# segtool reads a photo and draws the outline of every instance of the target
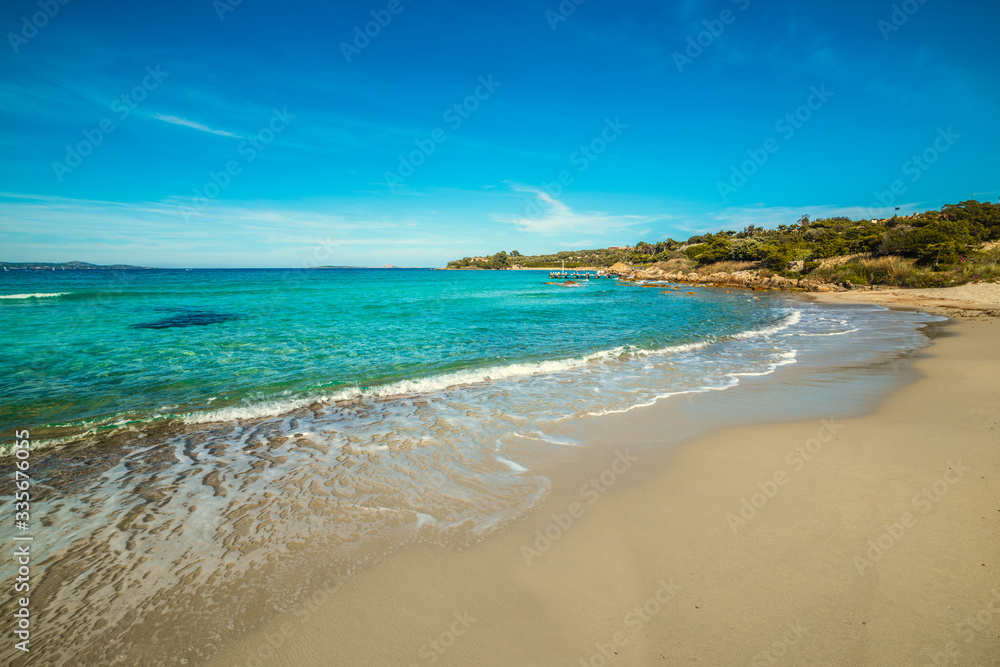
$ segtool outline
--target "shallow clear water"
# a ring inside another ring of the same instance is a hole
[[[0,334],[7,375],[2,379],[4,446],[15,427],[70,444],[38,450],[34,515],[46,524],[38,547],[46,613],[72,629],[72,643],[54,628],[37,638],[55,665],[82,655],[101,662],[120,655],[125,664],[202,657],[236,625],[250,598],[281,606],[298,600],[298,590],[261,590],[262,579],[324,560],[346,568],[371,544],[383,550],[414,539],[461,546],[523,516],[544,498],[550,483],[529,452],[580,445],[559,435],[567,419],[630,411],[660,400],[734,387],[744,377],[763,378],[781,368],[862,367],[927,344],[920,329],[930,316],[871,307],[831,307],[795,301],[776,294],[683,287],[677,291],[598,280],[576,287],[547,285],[543,272],[335,271],[197,271],[4,273],[0,301],[8,325]],[[142,650],[128,645],[143,624],[183,629],[185,639],[165,635]],[[188,642],[186,651],[164,651],[171,640]],[[10,527],[0,523],[0,539],[10,539]]]
[[[432,388],[443,374],[459,371],[485,378],[512,364],[562,360],[621,349],[652,350],[772,325],[784,316],[775,303],[719,294],[711,300],[665,299],[655,291],[627,289],[610,280],[593,281],[577,289],[546,286],[544,274],[533,272],[448,272],[417,270],[196,270],[112,272],[98,271],[6,272],[0,276],[0,307],[6,323],[0,334],[6,373],[0,382],[0,428],[7,429],[26,419],[57,434],[70,426],[88,427],[166,415],[188,414],[226,406],[242,408],[226,414],[248,415],[325,396],[340,396],[406,381]]]

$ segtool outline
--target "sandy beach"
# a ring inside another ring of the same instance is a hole
[[[654,446],[671,413],[664,404],[605,418],[588,429],[599,446],[582,448],[557,472],[549,499],[527,519],[462,552],[424,545],[405,549],[360,572],[336,592],[316,591],[306,606],[217,655],[211,664],[328,665],[682,665],[996,665],[1000,659],[1000,323],[1000,285],[974,285],[946,290],[855,292],[821,298],[873,302],[943,313],[953,318],[903,374],[913,379],[871,404],[867,415],[838,415],[720,429],[665,451]],[[756,389],[752,384],[713,396],[712,410],[745,403]]]
[[[239,0],[122,3],[30,0],[5,3],[4,123],[0,128],[0,446],[5,564],[0,570],[0,667],[598,667],[666,665],[1000,666],[1000,130],[1000,1],[684,2],[246,2]]]

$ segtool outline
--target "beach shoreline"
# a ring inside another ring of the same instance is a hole
[[[717,664],[985,664],[1000,654],[1000,454],[997,443],[998,319],[989,316],[998,293],[995,285],[906,294],[875,292],[823,295],[820,300],[870,301],[958,316],[912,363],[916,379],[875,402],[864,416],[811,418],[724,428],[666,451],[626,445],[662,428],[658,407],[606,418],[596,438],[615,432],[624,446],[583,448],[559,473],[547,501],[527,519],[461,552],[423,545],[408,547],[349,579],[341,589],[284,620],[222,650],[209,664],[668,664],[695,661]]]

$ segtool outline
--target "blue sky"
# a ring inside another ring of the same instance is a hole
[[[386,0],[329,3],[208,0],[144,3],[10,0],[0,11],[0,260],[123,263],[171,267],[302,266],[320,258],[323,264],[441,266],[449,259],[513,249],[530,253],[678,238],[717,229],[793,222],[803,214],[867,216],[924,210],[971,198],[995,200],[1000,194],[998,3],[930,0],[893,5],[850,0],[834,3],[684,0],[680,2],[520,1],[486,3]]]

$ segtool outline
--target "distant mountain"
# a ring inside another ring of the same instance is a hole
[[[9,262],[0,262],[0,266],[5,270],[145,270],[155,268],[153,267],[144,267],[118,264],[112,265],[96,265],[84,262],[74,261],[62,263],[28,262],[19,263]]]

